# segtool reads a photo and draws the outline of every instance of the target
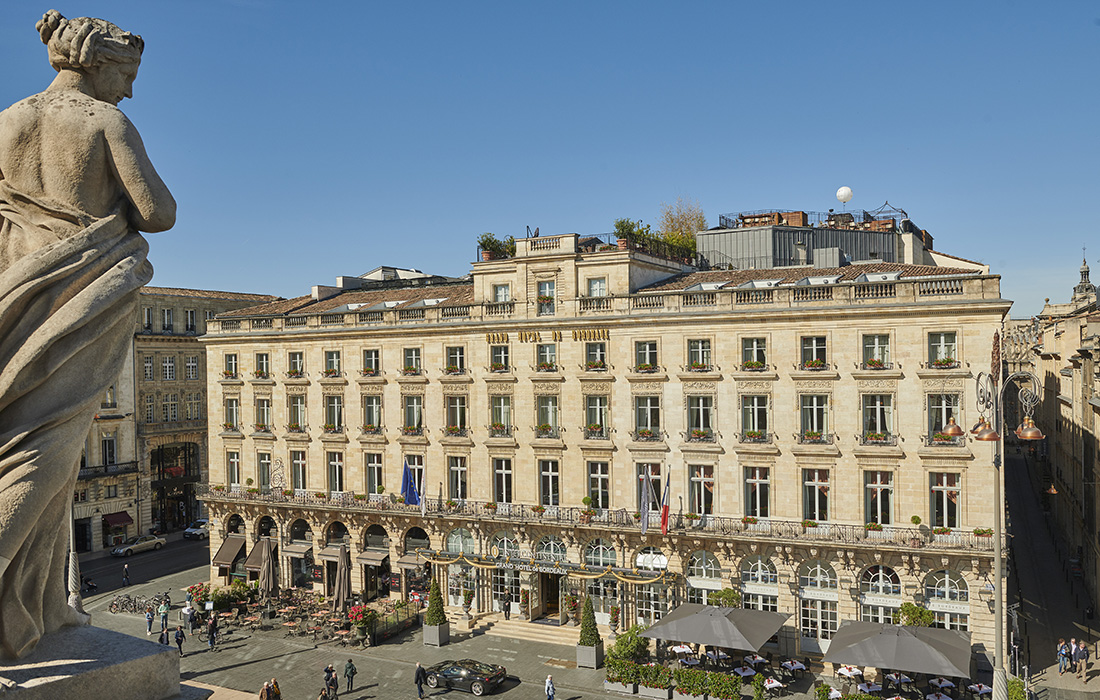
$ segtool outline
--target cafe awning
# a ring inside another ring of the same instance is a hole
[[[122,527],[128,525],[133,524],[133,519],[127,511],[118,511],[120,512],[111,513],[103,515],[103,521],[107,523],[109,527]]]
[[[334,561],[338,561],[340,557],[340,545],[328,545],[323,548],[317,553],[316,558],[321,560]]]
[[[282,546],[283,553],[293,558],[303,558],[304,556],[312,551],[312,545],[300,543],[292,543]]]
[[[389,557],[389,550],[369,549],[359,554],[356,558],[356,562],[362,564],[370,566],[379,566],[383,561]]]
[[[227,536],[212,559],[212,564],[216,566],[231,567],[246,545],[246,540],[244,536],[231,534]]]
[[[405,554],[398,559],[397,564],[398,568],[407,570],[416,569],[420,567],[419,557],[415,554]]]
[[[244,563],[244,568],[246,571],[259,572],[262,566],[261,540],[256,542]],[[273,540],[272,545],[272,556],[277,558],[277,546]]]

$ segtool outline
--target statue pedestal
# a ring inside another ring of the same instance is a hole
[[[181,697],[179,654],[175,646],[166,646],[127,635],[91,626],[66,627],[44,637],[31,654],[20,660],[0,659],[0,690],[16,691],[20,700],[55,700],[59,698],[70,698],[84,700],[166,700]],[[195,688],[185,688],[185,697],[206,697],[193,695]]]

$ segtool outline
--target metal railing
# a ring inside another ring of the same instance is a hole
[[[78,474],[78,479],[88,479],[134,473],[138,472],[138,462],[134,461],[107,465],[81,467]]]

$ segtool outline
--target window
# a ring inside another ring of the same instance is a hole
[[[537,311],[538,315],[542,316],[555,314],[555,288],[556,286],[554,281],[540,281],[537,286],[538,290],[538,296],[537,300],[538,304]]]
[[[150,394],[145,396],[144,422],[149,423],[155,422],[155,396]]]
[[[446,347],[446,365],[445,369],[447,372],[460,373],[465,370],[465,348],[461,346]]]
[[[330,350],[324,352],[325,360],[325,365],[324,367],[326,375],[338,375],[341,371],[341,353],[337,350]]]
[[[257,378],[265,378],[270,375],[271,371],[270,355],[267,353],[256,353],[255,358],[255,374]]]
[[[363,374],[367,376],[375,376],[379,374],[381,370],[380,353],[379,349],[367,349],[363,351]]]
[[[758,518],[769,518],[769,493],[770,489],[769,468],[763,467],[745,467],[745,512],[746,516]]]
[[[714,465],[688,465],[689,477],[689,512],[699,515],[709,515],[713,513],[714,493]]]
[[[306,425],[306,397],[303,395],[295,395],[293,394],[288,396],[288,401],[289,429],[294,431],[295,429],[302,430]]]
[[[657,463],[637,463],[638,488],[637,493],[638,497],[636,502],[639,511],[643,510],[660,511],[661,485],[661,465]],[[649,474],[649,485],[644,477]]]
[[[636,396],[635,401],[636,429],[639,434],[648,431],[651,437],[659,437],[660,429],[660,396]]]
[[[863,426],[865,439],[884,439],[892,434],[892,395],[863,395]]]
[[[290,450],[291,474],[291,484],[293,489],[297,491],[305,490],[307,488],[306,469],[306,452],[298,450]]]
[[[722,573],[719,562],[715,556],[705,551],[699,551],[692,554],[688,564],[687,573],[688,578],[687,587],[687,597],[689,603],[707,604],[711,590],[719,590],[722,586]]]
[[[654,341],[635,342],[635,371],[653,371],[658,369],[658,364],[657,343]]]
[[[565,560],[567,556],[567,551],[564,542],[558,537],[552,535],[542,538],[536,545],[535,557],[539,560],[544,561],[560,562]]]
[[[167,381],[175,380],[175,356],[166,356],[162,358],[162,376],[163,380],[169,380]]]
[[[956,528],[959,524],[959,505],[961,498],[960,474],[955,473],[931,473],[931,518],[933,527]]]
[[[607,296],[607,281],[605,277],[601,277],[599,278],[591,278],[587,280],[587,296],[592,297],[603,297]]]
[[[185,332],[193,333],[196,332],[196,311],[193,309],[185,309]]]
[[[536,348],[536,368],[540,371],[553,371],[557,368],[556,353],[556,344],[551,343],[549,344],[539,344]]]
[[[558,437],[558,397],[554,395],[537,396],[537,410],[536,423],[539,428],[539,432],[540,436]]]
[[[425,493],[424,488],[424,481],[426,473],[424,458],[424,454],[407,454],[404,458],[410,469],[414,484],[419,494],[424,497]]]
[[[741,583],[774,585],[778,583],[777,571],[775,566],[771,560],[758,555],[748,557],[742,562],[741,571]]]
[[[185,360],[185,379],[190,380],[194,380],[198,379],[198,356],[187,356]]]
[[[609,434],[609,428],[608,424],[609,414],[608,408],[609,404],[608,397],[601,395],[589,395],[585,397],[586,407],[586,437],[593,438],[607,438]]]
[[[593,370],[607,369],[607,360],[606,343],[602,342],[588,342],[585,346],[585,351],[586,369]]]
[[[152,330],[153,326],[153,307],[142,307],[142,321],[144,330]]]
[[[106,486],[105,498],[111,499],[112,498],[117,498],[119,494],[117,484],[111,484]]]
[[[540,486],[540,504],[546,507],[557,507],[560,503],[560,469],[558,460],[539,460]]]
[[[931,435],[941,432],[952,418],[957,424],[959,417],[959,396],[955,394],[936,394],[928,396],[929,431]]]
[[[448,467],[449,479],[448,498],[460,501],[467,499],[467,465],[465,457],[457,456],[450,456],[448,459]]]
[[[863,364],[864,368],[884,368],[890,366],[890,352],[889,335],[881,334],[863,335]]]
[[[143,357],[143,377],[145,381],[152,381],[154,378],[154,361],[153,357],[148,355]]]
[[[325,421],[326,427],[338,430],[342,428],[344,424],[343,411],[343,396],[339,395],[325,395]]]
[[[708,338],[707,340],[688,340],[688,368],[692,370],[708,370],[712,368],[711,342]]]
[[[838,586],[838,577],[830,565],[817,561],[812,561],[801,565],[799,572],[799,587],[805,589],[830,590],[836,590]]]
[[[878,565],[872,565],[862,573],[860,585],[861,592],[876,595],[901,596],[901,591],[900,579],[894,570],[888,566]]]
[[[364,430],[369,431],[378,429],[382,424],[381,409],[382,411],[382,397],[379,395],[366,395],[362,397],[363,407],[363,426]]]
[[[103,401],[101,404],[101,408],[117,408],[116,394],[116,390],[113,384],[106,389]]]
[[[270,493],[271,481],[271,463],[272,461],[270,452],[258,452],[257,455],[258,485],[262,493]]]
[[[238,374],[238,357],[236,353],[227,353],[224,357],[224,376],[228,378],[236,378]]]
[[[889,525],[892,521],[892,498],[893,492],[892,473],[887,471],[866,471],[865,476],[865,522]]]
[[[698,439],[710,437],[713,427],[713,408],[714,398],[710,396],[688,396],[688,421],[689,437]]]
[[[493,371],[505,371],[510,367],[509,358],[509,346],[505,345],[495,345],[490,347],[490,369]]]
[[[826,367],[826,337],[822,336],[801,337],[801,356],[802,368],[807,369],[820,369]]]
[[[236,490],[239,489],[241,480],[240,455],[238,451],[228,451],[226,454],[226,460],[227,478],[228,484]]]
[[[513,479],[512,464],[510,459],[493,459],[494,479],[494,492],[493,497],[495,502],[500,503],[511,503],[513,491]]]
[[[173,309],[162,309],[162,331],[167,332],[172,332],[173,328]]]
[[[929,353],[929,361],[932,366],[943,365],[949,367],[957,363],[958,356],[957,351],[956,332],[935,332],[928,335]]]
[[[828,395],[800,395],[801,407],[801,427],[803,439],[820,440],[827,440],[828,430]]]
[[[185,420],[198,420],[203,417],[202,412],[203,403],[202,396],[200,392],[185,394]]]
[[[101,456],[103,465],[112,465],[117,464],[117,434],[115,430],[101,433]]]
[[[179,401],[178,394],[173,393],[163,394],[162,401],[162,420],[165,422],[179,421],[178,408]]]
[[[803,519],[818,522],[829,521],[829,482],[830,474],[827,469],[803,469]]]
[[[957,572],[946,570],[941,570],[929,574],[925,581],[925,602],[933,605],[937,601],[964,602],[969,601],[968,586],[963,578]]]
[[[467,397],[464,395],[448,395],[446,398],[446,425],[448,429],[453,428],[463,432],[467,429]]]
[[[256,398],[256,430],[270,430],[272,423],[271,400],[269,397]]]
[[[212,310],[206,310],[204,313],[204,317],[206,321],[214,320],[215,316],[215,312]]]
[[[492,300],[497,303],[502,303],[511,301],[510,288],[510,284],[494,284],[492,287]]]
[[[755,369],[765,369],[767,365],[766,338],[742,338],[742,369],[750,370]]]
[[[610,484],[609,463],[600,461],[588,461],[587,466],[589,486],[588,495],[591,499],[591,509],[605,509],[610,508]]]
[[[403,366],[406,372],[419,373],[422,367],[421,362],[421,350],[417,346],[403,349]]]
[[[931,626],[944,629],[953,629],[963,631],[969,631],[968,618],[968,614],[933,611],[933,622]]]
[[[491,396],[491,413],[490,420],[496,431],[510,431],[512,425],[511,404],[511,396]]]
[[[594,611],[601,613],[609,613],[611,606],[619,604],[617,581],[612,577],[589,579],[586,587],[588,596],[592,600]],[[585,549],[585,564],[598,569],[616,565],[616,553],[613,547],[605,540],[597,539],[587,545]]]
[[[766,438],[768,431],[768,395],[745,395],[741,397],[742,403],[742,425],[743,437],[749,439],[761,439]]]
[[[339,452],[328,452],[326,461],[328,466],[328,491],[335,493],[339,493],[344,491],[344,460],[343,453]]]
[[[367,482],[367,494],[375,494],[380,493],[378,489],[384,485],[383,478],[383,469],[382,454],[378,453],[364,453],[364,463]]]
[[[300,376],[304,371],[305,362],[304,361],[304,352],[288,352],[288,373],[292,376]]]
[[[225,421],[227,429],[235,430],[240,426],[239,398],[232,397],[226,399],[225,406]]]
[[[406,395],[403,397],[404,407],[404,426],[406,430],[413,429],[418,430],[422,429],[422,415],[423,397],[418,395]]]

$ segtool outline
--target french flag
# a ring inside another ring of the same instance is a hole
[[[661,517],[660,521],[662,534],[668,534],[669,526],[669,513],[670,509],[669,504],[669,498],[670,494],[669,489],[670,486],[668,478],[666,481],[661,504]]]

